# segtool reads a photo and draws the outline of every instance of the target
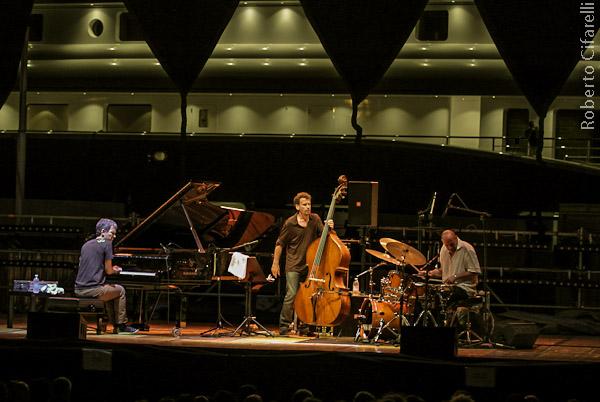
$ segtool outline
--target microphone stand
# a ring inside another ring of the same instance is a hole
[[[492,292],[488,284],[487,261],[487,250],[488,246],[487,235],[487,229],[486,220],[491,217],[491,214],[487,212],[470,209],[456,193],[455,195],[458,199],[462,203],[463,207],[458,207],[453,205],[449,205],[448,208],[476,215],[479,215],[482,227],[483,237],[483,256],[482,273],[484,294],[483,301],[483,308],[482,317],[485,328],[482,342],[474,346],[480,347],[514,349],[514,347],[492,341],[491,338],[494,328],[494,319],[490,307],[490,298]]]
[[[211,244],[208,251],[213,255],[213,273],[215,274],[217,291],[217,317],[215,326],[207,330],[200,333],[200,336],[212,336],[216,337],[223,336],[230,336],[233,332],[233,325],[225,319],[222,313],[221,304],[221,288],[222,280],[221,275],[216,275],[217,271],[217,254],[222,251],[227,251],[235,248],[228,249],[222,249]],[[236,250],[246,244],[235,247]],[[222,330],[229,330],[226,332],[219,332]]]
[[[437,196],[437,192],[434,192],[431,200],[427,207],[423,210],[416,211],[418,215],[417,236],[417,248],[422,251],[422,235],[421,231],[423,226],[423,220],[425,219],[425,215],[427,215],[428,223],[428,228],[427,239],[428,243],[427,250],[427,258],[429,258],[431,254],[433,246],[432,242],[433,222],[433,213],[435,206]]]

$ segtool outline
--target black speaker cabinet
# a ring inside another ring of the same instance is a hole
[[[378,182],[360,181],[349,181],[348,186],[348,224],[354,226],[369,226],[373,227],[377,226],[378,204]]]
[[[350,313],[348,317],[344,320],[336,330],[337,336],[348,337],[354,337],[356,334],[358,328],[359,322],[357,315],[366,297],[367,296],[354,296],[352,295],[350,299],[351,304]]]
[[[451,359],[455,357],[457,352],[456,328],[452,327],[422,327],[404,326],[401,328],[400,349],[400,353],[410,355],[433,358],[447,359]]]
[[[498,338],[498,342],[520,349],[532,348],[539,335],[539,329],[535,323],[527,322],[505,322],[497,324],[499,337]]]
[[[27,339],[68,339],[73,340],[82,339],[86,339],[86,322],[81,317],[79,313],[59,312],[29,312],[27,316]]]

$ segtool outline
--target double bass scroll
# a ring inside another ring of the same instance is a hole
[[[307,250],[306,261],[309,268],[307,278],[299,287],[294,303],[295,310],[298,318],[306,324],[320,326],[332,326],[339,325],[350,313],[350,299],[347,281],[350,258],[350,252],[348,248],[330,228],[326,223],[320,238],[311,243]],[[338,185],[334,191],[328,212],[326,222],[332,219],[336,205],[346,194],[348,179],[343,175],[338,178]]]

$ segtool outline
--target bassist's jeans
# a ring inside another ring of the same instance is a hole
[[[307,274],[298,272],[286,272],[286,293],[280,315],[279,325],[280,329],[283,328],[287,329],[293,320],[294,310],[294,302],[300,283],[305,281]]]

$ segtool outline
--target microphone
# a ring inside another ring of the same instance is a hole
[[[429,213],[430,216],[433,215],[433,212],[435,205],[437,195],[437,191],[436,193],[435,191],[432,199],[431,206]]]
[[[457,193],[451,193],[453,194],[449,197],[448,202],[444,211],[442,215],[440,216],[443,218],[445,218],[451,205],[453,199],[456,194]]]

